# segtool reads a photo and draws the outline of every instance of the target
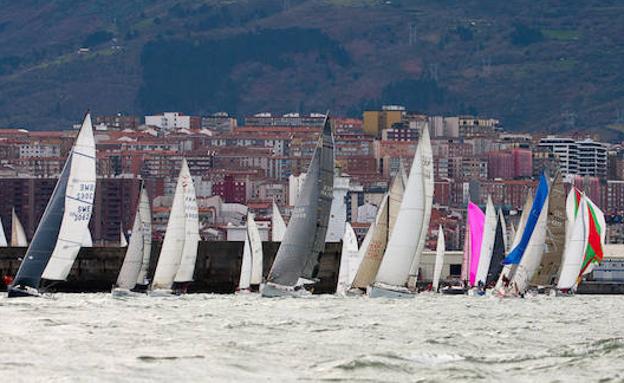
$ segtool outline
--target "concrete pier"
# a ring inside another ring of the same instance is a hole
[[[234,293],[239,281],[242,258],[243,242],[222,241],[202,241],[199,245],[194,281],[189,287],[189,292],[206,293]],[[60,292],[109,292],[116,280],[127,248],[99,247],[92,248],[82,248],[66,282],[58,282],[49,290]],[[314,294],[330,294],[335,292],[338,276],[342,243],[327,243],[323,256],[321,257],[319,275],[320,282],[315,286]],[[26,248],[10,248],[0,248],[0,275],[15,275],[19,267],[22,258],[26,252]],[[264,272],[265,278],[269,271],[279,247],[279,242],[263,242],[264,262]],[[161,242],[154,242],[152,246],[149,276],[153,276],[160,250]]]

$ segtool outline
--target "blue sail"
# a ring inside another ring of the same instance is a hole
[[[520,261],[527,247],[540,215],[543,207],[548,197],[549,191],[548,182],[546,176],[542,173],[528,219],[520,241],[516,247],[514,247],[503,261],[503,264],[518,264]]]

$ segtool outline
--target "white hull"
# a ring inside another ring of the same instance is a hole
[[[312,294],[301,286],[285,286],[269,282],[261,286],[260,291],[262,296],[267,298],[286,297],[304,297],[309,296]]]
[[[166,298],[179,297],[170,289],[156,289],[148,292],[148,296],[150,297],[159,298]]]

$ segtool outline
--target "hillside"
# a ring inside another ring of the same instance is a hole
[[[126,113],[142,114],[175,109],[192,115],[224,110],[239,116],[260,111],[322,111],[328,109],[342,115],[360,115],[363,108],[389,103],[405,104],[411,109],[433,114],[468,113],[499,117],[509,130],[544,131],[592,130],[612,137],[624,121],[624,74],[620,68],[624,59],[624,4],[617,1],[559,2],[510,1],[506,2],[459,1],[373,0],[205,0],[117,1],[44,0],[12,2],[4,1],[0,24],[0,125],[33,129],[61,129],[78,120],[87,107],[97,114]]]

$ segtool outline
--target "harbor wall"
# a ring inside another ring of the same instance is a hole
[[[239,281],[242,258],[243,242],[226,241],[200,241],[198,249],[197,260],[193,283],[189,287],[189,292],[206,293],[234,293]],[[58,283],[51,287],[51,291],[64,292],[108,292],[116,280],[127,248],[101,247],[81,248],[67,281]],[[342,244],[338,243],[327,243],[320,261],[319,276],[320,282],[315,286],[314,293],[334,293],[336,289]],[[0,249],[0,275],[15,275],[27,248],[9,247]],[[263,242],[263,265],[265,278],[269,271],[280,244],[279,242]],[[161,242],[154,242],[152,246],[149,276],[153,276],[161,246]]]

